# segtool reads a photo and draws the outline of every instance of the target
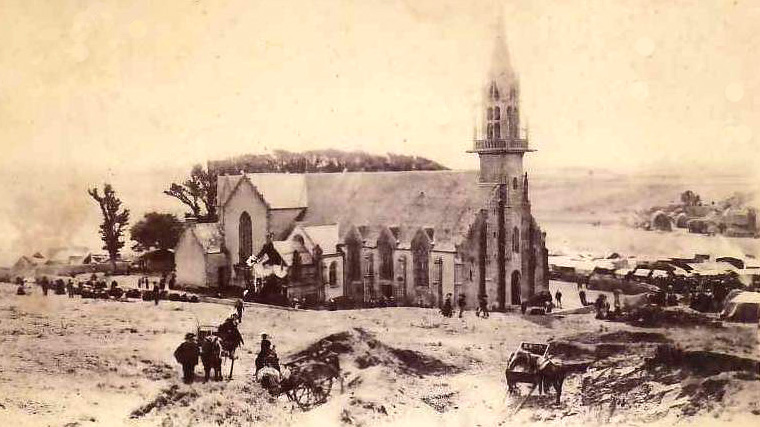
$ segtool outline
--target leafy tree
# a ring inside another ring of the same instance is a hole
[[[128,224],[130,212],[126,209],[121,208],[122,202],[117,196],[111,185],[106,183],[103,188],[103,195],[101,196],[97,188],[88,189],[88,193],[99,205],[103,218],[103,222],[100,226],[100,235],[105,244],[103,248],[108,251],[111,261],[112,266],[115,270],[115,263],[121,249],[125,243],[122,239],[124,228]]]
[[[145,214],[143,218],[130,228],[131,239],[137,243],[132,248],[137,251],[147,251],[153,249],[173,249],[178,243],[183,227],[183,225],[175,215],[164,213],[151,212]]]
[[[182,184],[172,183],[169,190],[165,190],[164,194],[168,195],[177,199],[184,204],[191,210],[191,214],[199,219],[199,221],[212,222],[216,220],[216,174],[205,170],[200,164],[196,164],[192,168],[189,179]]]

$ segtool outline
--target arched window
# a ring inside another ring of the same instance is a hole
[[[500,120],[500,107],[496,106],[494,109],[494,113],[493,115],[495,120]]]
[[[337,263],[338,262],[334,261],[329,265],[328,282],[330,287],[336,287],[337,285]]]
[[[362,280],[361,257],[361,253],[362,241],[354,232],[346,238],[346,263],[348,264],[347,273],[347,278],[350,282]]]
[[[420,234],[412,241],[412,250],[414,282],[415,286],[422,287],[429,287],[429,242]]]
[[[492,120],[493,116],[493,110],[490,106],[487,110],[487,120]]]
[[[514,226],[512,239],[513,247],[513,252],[518,253],[520,250],[520,241],[519,230],[516,226],[515,228]]]
[[[495,123],[493,127],[493,133],[494,139],[499,139],[501,138],[500,125],[499,123]]]
[[[487,126],[487,138],[489,139],[493,139],[493,125],[489,123]]]
[[[515,191],[518,187],[518,181],[516,177],[514,177],[512,181],[512,186]]]
[[[243,263],[253,254],[252,241],[252,224],[250,215],[246,212],[244,212],[240,215],[239,222],[239,262]]]
[[[394,276],[393,253],[394,245],[390,238],[387,233],[382,233],[378,240],[377,245],[380,258],[380,268],[379,275],[381,280],[393,280]]]

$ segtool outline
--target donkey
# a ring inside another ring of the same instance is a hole
[[[221,354],[222,350],[219,337],[215,335],[209,335],[203,342],[201,346],[201,359],[204,367],[205,375],[205,381],[209,380],[210,373],[213,368],[214,371],[214,380],[218,381],[222,379],[222,358]]]
[[[519,381],[514,370],[518,366],[523,368],[530,378],[528,382],[538,387],[539,395],[546,393],[548,394],[550,388],[554,387],[556,394],[556,403],[559,405],[563,383],[567,373],[561,363],[522,350],[518,350],[511,355],[505,373],[508,389],[510,393],[517,393],[518,390],[516,386]]]

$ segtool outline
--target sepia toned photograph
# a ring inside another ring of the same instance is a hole
[[[760,423],[760,119],[760,0],[133,0],[0,0],[0,427],[381,426],[748,426]]]

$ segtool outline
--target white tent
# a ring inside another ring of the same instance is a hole
[[[737,294],[732,298],[728,298],[720,318],[731,321],[747,323],[757,323],[760,318],[760,293],[756,292],[742,292]]]

